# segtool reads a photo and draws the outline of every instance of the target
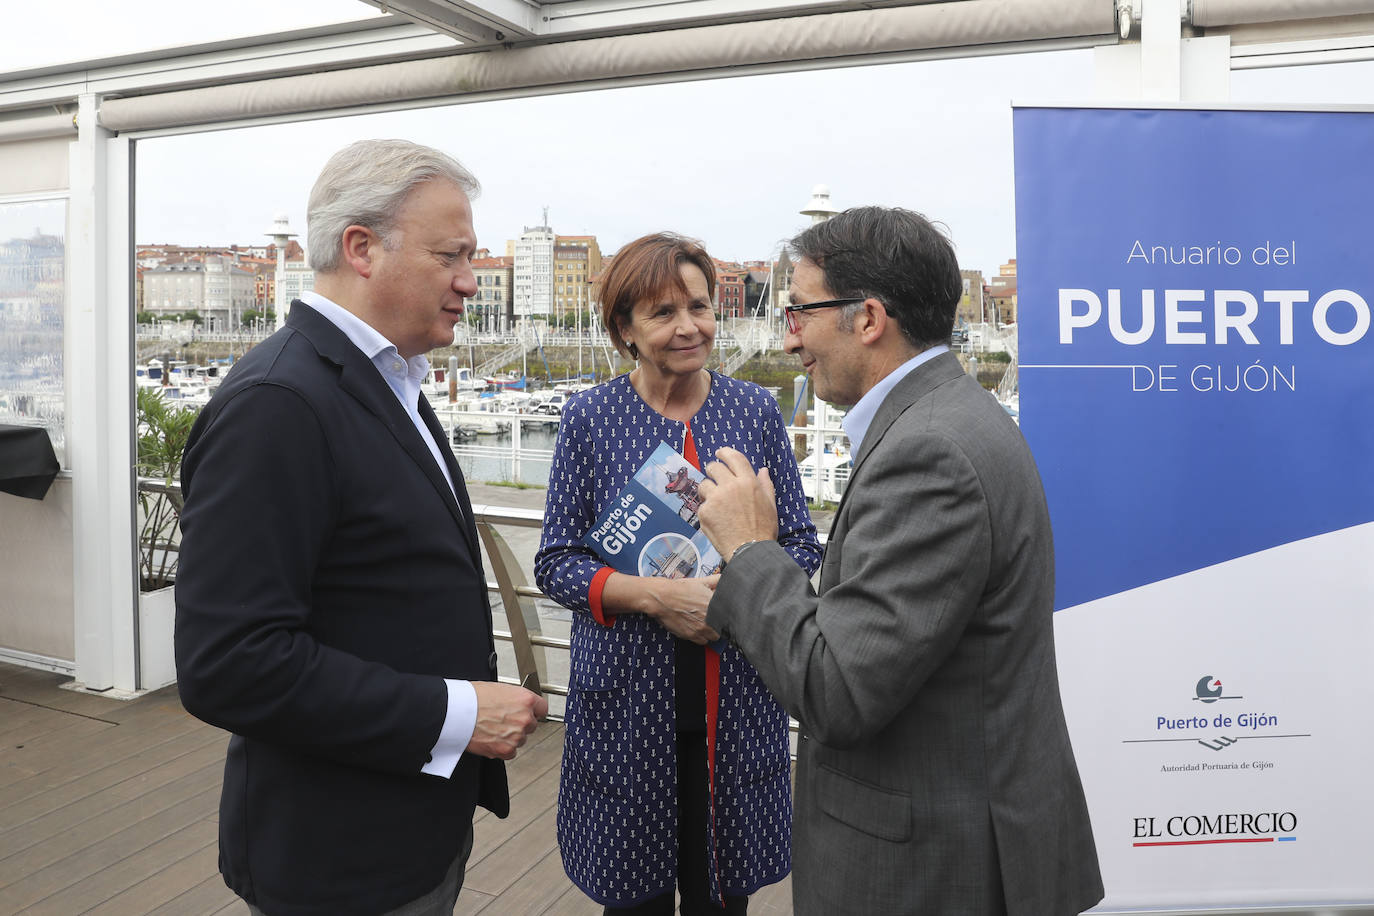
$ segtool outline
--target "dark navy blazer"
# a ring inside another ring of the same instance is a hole
[[[490,616],[477,538],[463,477],[446,445],[442,449],[458,499],[408,416],[372,362],[334,324],[302,303],[294,303],[285,327],[240,360],[195,424],[182,465],[183,509],[175,643],[180,695],[191,714],[231,732],[220,811],[220,868],[229,887],[273,916],[340,916],[389,910],[436,887],[460,849],[477,803],[505,817],[509,796],[502,762],[464,755],[450,781],[421,773],[447,714],[445,679],[490,680],[496,676]],[[419,412],[439,443],[446,437],[423,397]]]

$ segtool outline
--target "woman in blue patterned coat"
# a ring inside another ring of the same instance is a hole
[[[778,492],[779,541],[809,574],[819,565],[821,555],[777,402],[760,387],[706,370],[715,335],[713,262],[698,242],[662,232],[636,240],[618,252],[599,284],[603,323],[618,350],[637,361],[635,370],[572,398],[564,408],[551,471],[535,579],[545,593],[574,611],[565,741],[556,829],[564,866],[573,882],[612,914],[673,914],[676,883],[683,913],[745,913],[749,894],[789,873],[791,807],[787,716],[742,655],[705,625],[705,612],[718,577],[672,579],[626,575],[608,568],[582,541],[605,505],[616,496],[662,441],[700,467],[723,445],[742,450],[755,467],[767,467]]]

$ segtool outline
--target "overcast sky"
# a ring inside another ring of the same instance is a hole
[[[545,205],[553,229],[562,234],[595,234],[607,253],[640,234],[664,227],[700,237],[715,256],[735,260],[768,258],[808,220],[799,214],[817,183],[827,184],[836,207],[875,203],[911,207],[947,224],[963,266],[991,273],[1014,253],[1011,104],[1091,100],[1093,52],[1073,51],[852,68],[563,94],[145,140],[138,147],[137,239],[140,243],[249,244],[264,242],[275,213],[283,213],[304,237],[307,193],[322,163],[340,146],[365,137],[402,137],[441,148],[462,160],[485,186],[474,208],[478,243],[504,254],[504,241],[541,222]],[[376,12],[358,0],[236,0],[232,22],[216,4],[143,0],[135,7],[98,0],[70,0],[11,11],[24,25],[0,35],[0,67],[6,70],[223,38],[260,31],[363,18]],[[1239,71],[1232,75],[1233,100],[1374,104],[1374,67],[1358,64],[1293,70]]]

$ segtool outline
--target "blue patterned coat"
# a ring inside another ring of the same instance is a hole
[[[609,628],[594,620],[587,601],[591,580],[604,565],[581,541],[603,508],[623,487],[661,441],[682,451],[685,424],[659,415],[640,398],[625,375],[571,398],[563,411],[550,475],[541,545],[535,561],[536,582],[545,593],[573,611],[571,671],[556,829],[564,866],[572,881],[599,904],[626,907],[673,889],[676,881],[676,765],[673,640],[667,630],[645,615],[624,614]],[[748,894],[789,874],[791,809],[787,716],[737,649],[730,645],[721,653],[719,718],[716,743],[714,848],[708,851],[717,868],[710,882],[713,897]],[[809,575],[818,567],[821,555],[777,402],[759,386],[713,373],[710,394],[690,425],[702,465],[726,444],[741,451],[755,468],[767,466],[777,489],[780,543]]]

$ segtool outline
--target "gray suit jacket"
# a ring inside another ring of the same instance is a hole
[[[708,622],[735,640],[802,728],[796,775],[793,892],[797,914],[994,914],[1057,916],[1080,913],[1104,895],[1088,814],[1062,711],[1054,652],[1052,534],[1039,476],[1020,432],[993,398],[965,374],[953,354],[942,354],[915,369],[885,398],[862,444],[826,547],[818,593],[776,544],[756,544],[727,566],[709,609]]]

